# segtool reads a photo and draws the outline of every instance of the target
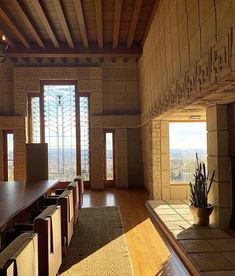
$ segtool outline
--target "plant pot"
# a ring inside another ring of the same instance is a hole
[[[209,218],[213,211],[213,205],[209,204],[208,207],[202,208],[195,207],[192,205],[189,206],[190,210],[193,215],[194,224],[200,226],[208,226],[209,224]]]

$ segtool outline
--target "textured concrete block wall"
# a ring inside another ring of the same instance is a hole
[[[117,187],[128,186],[127,137],[127,128],[138,128],[140,107],[139,108],[137,71],[137,64],[135,60],[130,60],[124,63],[122,59],[117,59],[115,63],[110,60],[106,60],[98,65],[88,67],[88,64],[82,67],[46,67],[42,67],[19,66],[15,67],[10,63],[4,63],[4,66],[0,64],[0,99],[4,98],[7,93],[8,105],[5,101],[0,101],[0,115],[6,115],[27,116],[27,94],[30,92],[40,93],[40,80],[77,80],[78,92],[88,92],[90,95],[90,123],[91,131],[90,135],[91,159],[91,184],[93,188],[100,189],[104,187],[104,129],[112,128],[118,130],[115,132],[116,150],[116,177]],[[15,129],[15,135],[17,142],[15,146],[18,153],[15,160],[17,169],[16,179],[20,179],[24,178],[25,164],[25,149],[24,145],[27,140],[27,121],[24,129]],[[2,83],[7,83],[11,88],[7,90],[7,85],[3,86]],[[9,123],[5,117],[5,125],[9,126]],[[3,127],[4,126],[0,126],[0,131]],[[22,174],[18,173],[22,170]]]
[[[153,198],[153,186],[152,182],[153,178],[152,159],[152,125],[153,124],[149,123],[143,126],[141,130],[142,150],[143,160],[144,180],[144,184],[150,194],[150,197]]]
[[[128,168],[128,160],[127,141],[127,129],[125,128],[119,128],[121,129],[116,129],[115,134],[115,139],[116,137],[115,144],[115,150],[116,154],[115,158],[116,164],[115,163],[116,182],[116,186],[119,187],[128,187],[128,169],[123,170],[123,168]]]
[[[143,159],[142,155],[141,134],[141,129],[139,128],[128,128],[127,131],[127,141],[128,161],[128,184],[131,186],[136,186],[143,185],[144,181],[143,170]]]
[[[138,64],[139,86],[140,93],[141,113],[142,137],[145,183],[153,197],[158,198],[162,197],[176,199],[187,197],[189,191],[184,187],[170,185],[163,179],[169,179],[167,150],[163,154],[164,141],[166,137],[161,136],[160,151],[153,148],[155,144],[159,143],[159,138],[154,134],[152,125],[155,120],[167,120],[168,114],[174,119],[174,114],[185,113],[191,115],[199,110],[203,110],[217,103],[227,103],[235,101],[234,87],[235,79],[235,35],[235,1],[231,0],[160,0],[158,9],[156,13],[144,46],[143,54]],[[160,160],[160,166],[154,165],[154,159]],[[161,179],[162,186],[154,179]],[[213,167],[209,161],[209,169]]]
[[[233,71],[234,58],[233,39],[235,16],[235,1],[231,0],[161,0],[145,43],[142,56],[139,63],[139,79],[141,106],[142,115],[141,113],[142,122],[146,122],[156,116],[161,114],[174,107],[187,101],[190,97],[195,99],[211,93],[215,88],[209,87],[210,91],[206,86],[218,81],[225,77],[225,75],[229,75],[228,80],[234,80],[234,73],[231,77],[231,68]]]
[[[5,116],[10,116],[14,114],[14,98],[13,79],[13,67],[14,65],[10,62],[8,61],[4,63],[0,63],[0,116],[7,115]]]
[[[211,189],[210,198],[210,202],[215,205],[215,210],[212,216],[212,221],[217,224],[224,228],[228,228],[230,223],[232,203],[232,183],[231,164],[231,160],[229,150],[229,143],[228,120],[228,114],[227,105],[218,105],[207,109],[207,129],[208,133],[207,137],[208,141],[208,166],[210,170],[210,174],[215,169],[215,180]]]
[[[115,63],[107,61],[102,65],[103,81],[103,113],[108,115],[113,114],[117,115],[124,114],[139,114],[140,112],[139,96],[138,91],[138,77],[137,66],[136,62],[132,61],[131,60],[125,63],[118,59]]]

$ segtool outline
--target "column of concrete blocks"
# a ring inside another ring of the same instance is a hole
[[[90,174],[91,188],[95,190],[100,190],[104,188],[104,137],[103,128],[101,127],[99,128],[91,128],[90,131],[90,138],[91,136],[90,143]]]
[[[26,156],[25,146],[26,140],[26,122],[25,117],[14,117],[13,120],[13,124],[14,144],[14,168],[15,180],[25,180],[26,178],[26,168],[25,170]]]
[[[167,121],[161,121],[160,124],[160,158],[161,166],[160,170],[161,180],[161,188],[162,190],[161,195],[163,200],[166,200],[171,199],[171,195],[170,178],[170,167],[169,160],[170,162],[169,149],[169,122]]]
[[[19,115],[24,116],[26,115],[27,107],[26,109],[27,101],[27,70],[20,68],[14,68],[14,95],[15,111],[15,115]]]
[[[91,181],[91,188],[95,190],[99,190],[104,188],[104,141],[103,122],[102,115],[101,117],[103,111],[102,92],[102,69],[99,67],[95,68],[89,68],[90,95],[90,112],[91,116],[90,121],[90,155],[91,161],[90,159]]]
[[[231,216],[232,197],[231,196],[232,189],[231,176],[231,160],[229,155],[228,138],[228,120],[227,105],[217,105],[207,109],[207,127],[208,135],[207,133],[208,157],[208,166],[209,172],[215,171],[215,180],[212,186],[209,198],[209,202],[215,205],[215,209],[212,216],[212,222],[218,225],[222,228],[228,228]]]
[[[118,129],[115,130],[115,167],[116,183],[116,187],[128,187],[128,164],[127,145],[127,129],[122,128]]]
[[[152,125],[153,124],[149,123],[141,127],[141,135],[142,151],[143,157],[144,163],[143,161],[144,179],[144,184],[146,188],[149,192],[152,199],[152,173],[151,166],[152,162],[151,147],[151,143],[152,139],[151,138],[151,133]]]
[[[161,121],[159,120],[152,120],[152,134],[151,132],[152,138],[152,145],[151,149],[152,159],[152,194],[153,192],[152,197],[155,199],[162,199],[162,184],[161,186],[162,181],[161,168],[162,167],[161,162]]]
[[[9,61],[0,64],[0,115],[6,116],[10,116],[14,114],[14,100],[13,81],[13,63]]]

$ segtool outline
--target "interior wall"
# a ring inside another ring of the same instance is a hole
[[[142,156],[141,136],[141,132],[140,128],[135,128],[131,129],[127,129],[127,140],[128,160],[128,182],[129,186],[142,186],[144,182]]]
[[[228,73],[228,69],[231,65],[230,61],[234,51],[231,47],[233,27],[235,22],[235,1],[229,0],[160,0],[159,5],[146,40],[144,45],[143,54],[139,62],[139,80],[142,117],[142,122],[146,122],[150,119],[180,104],[185,103],[191,98],[196,99],[205,95],[201,95],[206,88],[209,95],[208,88],[216,91],[216,87],[207,87],[214,82],[218,81]],[[210,100],[214,100],[211,96]]]
[[[215,175],[213,184],[209,196],[209,202],[215,205],[213,213],[211,217],[211,221],[223,228],[228,228],[229,226],[232,210],[232,184],[231,161],[231,154],[229,150],[229,135],[228,112],[228,105],[217,105],[207,109],[207,128],[208,160],[208,164],[210,175],[214,169],[215,171]]]
[[[142,150],[143,160],[143,166],[144,180],[144,184],[146,188],[149,192],[150,194],[150,198],[154,198],[153,195],[153,186],[152,182],[153,178],[152,157],[152,126],[151,122],[148,123],[142,126],[141,131]]]
[[[154,120],[163,120],[170,117],[174,119],[174,113],[177,117],[198,114],[205,113],[206,108],[217,103],[226,103],[234,101],[235,57],[234,37],[235,31],[235,2],[231,0],[169,0],[160,0],[159,4],[143,48],[143,54],[139,61],[138,66],[140,97],[143,154],[145,185],[154,198],[162,198],[163,193],[155,177],[161,174],[154,169],[154,158],[161,160],[161,144],[158,137],[155,141],[159,144],[160,150],[154,149],[154,140],[155,134],[151,133],[152,124]],[[179,193],[178,189],[174,194]]]
[[[118,187],[128,187],[128,181],[133,182],[137,178],[133,175],[134,180],[130,179],[128,172],[127,135],[127,129],[135,129],[139,128],[139,116],[140,110],[138,93],[137,64],[135,59],[129,59],[127,62],[122,59],[116,59],[114,63],[110,58],[104,61],[94,60],[88,63],[84,60],[79,65],[75,64],[69,64],[65,65],[60,63],[52,64],[46,61],[39,65],[32,59],[29,64],[20,59],[16,66],[10,62],[0,64],[0,78],[2,82],[7,83],[10,89],[5,88],[0,90],[0,97],[4,97],[7,94],[8,103],[0,104],[0,113],[3,115],[27,116],[27,93],[32,92],[40,93],[40,80],[77,80],[79,92],[90,92],[90,124],[91,128],[90,137],[91,163],[91,184],[93,189],[104,189],[104,129],[115,129],[116,154],[115,158],[116,170],[116,182]],[[21,151],[22,164],[25,166],[24,162],[25,158],[25,150],[23,147]],[[25,180],[25,174],[23,173],[16,180]],[[22,136],[24,143],[27,141],[27,136]],[[142,164],[142,159],[138,161]],[[141,143],[140,136],[138,141]],[[24,172],[25,168],[21,171]]]
[[[13,79],[13,67],[14,67],[13,63],[8,61],[4,63],[0,63],[0,116],[9,116],[14,114],[14,98]]]

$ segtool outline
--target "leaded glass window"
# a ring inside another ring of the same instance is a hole
[[[76,154],[76,124],[75,89],[75,85],[44,85],[44,116],[45,138],[45,142],[48,143],[49,179],[59,179],[63,181],[67,181],[72,180],[77,173]]]
[[[86,182],[90,180],[90,168],[89,163],[90,165],[89,150],[89,97],[85,96],[80,96],[79,99],[79,109],[80,129],[80,156],[81,170],[81,174],[83,178]]]

